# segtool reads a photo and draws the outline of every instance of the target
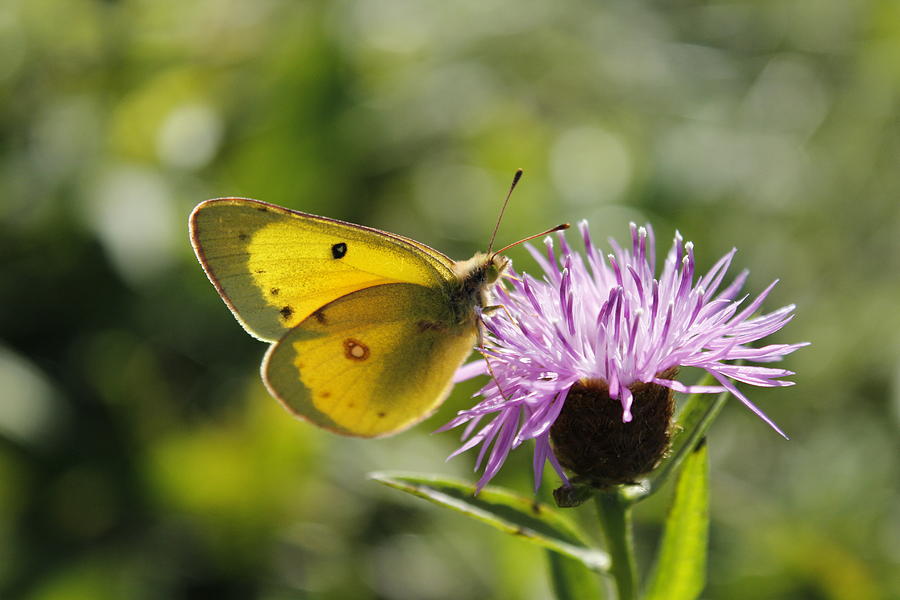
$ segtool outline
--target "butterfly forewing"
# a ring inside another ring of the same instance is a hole
[[[372,286],[400,282],[438,289],[453,279],[452,261],[427,247],[381,231],[290,210],[249,199],[226,198],[207,201],[197,206],[190,218],[191,239],[198,257],[210,279],[241,324],[255,337],[269,341],[276,341],[320,307],[338,298]]]

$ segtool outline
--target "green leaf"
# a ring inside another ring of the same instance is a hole
[[[547,549],[550,576],[555,598],[559,600],[576,600],[595,599],[599,600],[607,597],[603,583],[596,573],[587,569],[583,563],[553,551]]]
[[[708,514],[709,498],[707,446],[704,439],[686,459],[679,475],[672,506],[668,515],[654,570],[644,596],[645,600],[691,600],[697,598],[705,586],[707,545],[709,518]]]
[[[465,482],[439,476],[410,474],[390,472],[369,473],[369,477],[383,484],[406,492],[460,512],[506,532],[577,560],[593,571],[604,572],[609,569],[610,559],[606,553],[589,545],[579,530],[571,520],[548,505],[515,494],[502,488],[487,486],[476,496],[474,486]]]
[[[716,396],[709,394],[693,394],[688,397],[675,419],[679,430],[673,435],[669,453],[649,476],[644,485],[644,493],[635,497],[634,502],[658,491],[673,473],[677,472],[682,463],[704,436],[727,400],[729,393],[724,392]],[[708,385],[714,381],[709,374],[697,381],[697,385]]]

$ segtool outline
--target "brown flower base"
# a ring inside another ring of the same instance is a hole
[[[569,392],[562,411],[550,429],[554,452],[561,465],[583,481],[597,487],[633,482],[640,476],[652,470],[668,450],[671,432],[670,425],[674,409],[674,395],[670,389],[656,384],[636,383],[629,387],[634,397],[631,410],[633,418],[629,423],[622,422],[622,406],[618,400],[610,398],[607,382],[600,380],[587,380],[575,384]],[[659,378],[672,379],[677,375],[677,367],[658,374]]]

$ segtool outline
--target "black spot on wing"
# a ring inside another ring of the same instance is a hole
[[[339,242],[341,243],[334,244],[331,248],[332,257],[335,259],[343,258],[346,254],[347,250],[347,244],[343,242]]]
[[[273,297],[278,295],[280,293],[280,289],[274,287],[270,289],[270,293]]]
[[[238,239],[242,241],[247,241],[249,238],[248,234],[244,233],[239,233],[238,235]]]
[[[290,306],[285,306],[279,311],[282,317],[285,321],[289,320],[293,313],[293,308]]]

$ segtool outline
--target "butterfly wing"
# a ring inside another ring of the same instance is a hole
[[[252,335],[265,341],[276,341],[320,307],[335,299],[371,286],[404,282],[436,289],[454,278],[451,260],[433,249],[407,239],[374,229],[286,209],[250,199],[223,198],[203,202],[191,213],[190,230],[193,247],[209,278],[243,327]]]
[[[475,320],[461,324],[454,323],[441,290],[403,283],[370,287],[342,297],[318,309],[270,348],[262,365],[263,377],[270,392],[295,414],[321,427],[346,435],[374,437],[396,433],[426,418],[446,398],[453,373],[471,352],[476,336]]]

